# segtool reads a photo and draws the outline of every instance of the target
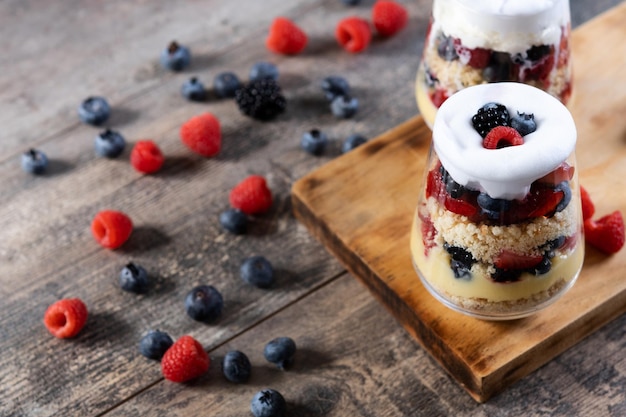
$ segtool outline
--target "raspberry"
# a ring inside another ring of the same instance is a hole
[[[471,49],[466,47],[462,45],[460,39],[454,38],[453,45],[457,55],[458,55],[461,62],[473,68],[480,69],[487,67],[490,61],[491,57],[491,50],[483,48],[477,48]]]
[[[164,162],[164,157],[158,146],[152,140],[141,140],[136,143],[131,152],[130,159],[132,165],[137,171],[148,174],[157,172],[162,166]]]
[[[437,89],[432,93],[430,94],[430,98],[433,104],[436,108],[439,108],[448,98],[449,97],[446,91],[442,89]]]
[[[625,240],[625,230],[623,217],[620,211],[616,211],[597,220],[587,219],[584,223],[585,240],[593,246],[607,254],[613,254],[617,252],[623,247]]]
[[[308,39],[304,31],[290,20],[284,17],[277,17],[270,27],[269,34],[266,40],[266,46],[270,51],[281,54],[294,55],[300,53],[306,46]]]
[[[232,189],[229,197],[231,206],[242,211],[248,215],[265,213],[269,210],[272,204],[272,195],[270,190],[267,186],[266,180],[262,177],[257,175],[253,175],[246,178]]]
[[[591,219],[595,212],[595,207],[587,191],[581,185],[580,187],[581,199],[583,220]]]
[[[487,149],[497,149],[505,147],[523,145],[524,140],[518,131],[511,127],[505,126],[496,126],[486,135],[483,141],[483,147]]]
[[[401,5],[393,1],[379,0],[374,5],[372,9],[372,19],[374,26],[380,35],[385,37],[389,37],[394,35],[407,25],[408,18],[408,14],[405,8]]]
[[[182,125],[180,129],[180,136],[183,143],[194,152],[206,157],[211,157],[219,153],[221,146],[221,130],[219,120],[212,114],[208,112],[191,118]]]
[[[179,339],[166,351],[161,360],[161,367],[163,376],[167,379],[174,382],[185,382],[203,375],[209,369],[210,359],[208,355],[204,350],[201,344],[188,334]]]
[[[543,259],[543,255],[527,255],[519,254],[506,250],[502,250],[496,257],[494,260],[494,266],[501,269],[526,269],[536,267]]]
[[[508,111],[504,105],[492,102],[486,104],[480,109],[477,112],[472,118],[472,123],[476,131],[484,138],[490,130],[497,126],[509,126],[510,117]]]
[[[268,78],[263,78],[251,82],[245,86],[237,90],[235,94],[235,100],[241,112],[246,115],[259,120],[269,120],[273,118],[284,111],[286,107],[286,101],[284,97],[281,93],[280,87],[274,79]]]
[[[367,48],[371,40],[371,30],[368,22],[361,18],[354,16],[342,19],[337,25],[335,31],[335,36],[339,44],[346,50],[353,53],[361,52]]]
[[[87,320],[88,314],[87,308],[83,301],[77,298],[59,300],[48,307],[44,315],[44,324],[51,334],[58,338],[70,338],[76,336],[84,326]]]
[[[111,249],[115,249],[121,246],[129,237],[132,231],[133,225],[131,219],[125,214],[118,211],[108,210],[104,210],[97,213],[91,224],[91,230],[94,237],[102,246]]]
[[[537,180],[538,183],[542,183],[552,185],[556,185],[564,181],[568,181],[572,180],[574,174],[575,168],[571,166],[565,162],[563,162],[553,171],[549,173],[543,177]]]

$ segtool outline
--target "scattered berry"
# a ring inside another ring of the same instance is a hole
[[[281,54],[294,55],[300,53],[306,46],[308,39],[306,33],[292,21],[284,17],[276,17],[272,23],[269,30],[269,34],[266,40],[266,46],[270,51]]]
[[[296,351],[296,345],[293,339],[286,337],[278,337],[267,343],[264,349],[264,356],[268,361],[277,365],[279,369],[283,370],[291,365]]]
[[[179,44],[175,41],[172,41],[167,48],[163,50],[160,57],[161,65],[166,69],[174,71],[180,71],[189,66],[191,59],[191,54],[188,48]]]
[[[368,22],[361,18],[354,16],[342,19],[336,26],[335,35],[337,41],[344,49],[352,53],[357,53],[361,52],[367,48],[371,40],[371,30]]]
[[[248,215],[261,214],[266,212],[271,208],[272,202],[272,196],[271,191],[268,187],[265,179],[261,176],[255,175],[251,175],[235,186],[231,191],[229,197],[230,203],[232,207],[240,210]]]
[[[37,175],[40,175],[44,173],[48,165],[48,159],[45,153],[39,150],[31,149],[21,155],[21,163],[22,169],[26,172]]]
[[[342,77],[338,76],[330,76],[322,79],[321,87],[325,94],[328,101],[332,102],[336,97],[341,96],[348,95],[350,91],[350,86],[346,79]]]
[[[209,369],[210,363],[210,359],[208,355],[204,350],[201,344],[188,334],[179,339],[166,351],[161,360],[161,367],[163,376],[167,379],[174,382],[185,382],[196,378],[202,375]]]
[[[261,78],[263,79],[253,81],[236,91],[235,98],[237,104],[240,110],[243,114],[259,120],[271,120],[286,109],[286,101],[277,82],[271,78]]]
[[[348,6],[354,6],[360,4],[361,0],[341,0],[342,3]]]
[[[236,383],[244,383],[249,379],[251,372],[251,364],[247,356],[242,352],[235,350],[227,352],[222,361],[222,371],[227,380]]]
[[[206,100],[207,96],[207,92],[202,82],[201,82],[195,77],[191,77],[190,79],[184,82],[181,88],[181,94],[187,99],[193,101],[202,101]]]
[[[131,152],[130,157],[131,165],[138,171],[142,173],[149,174],[159,171],[164,162],[164,157],[159,147],[151,140],[141,140],[136,142]]]
[[[359,105],[358,99],[345,95],[336,97],[331,103],[331,110],[333,114],[337,117],[342,118],[350,118],[354,116],[358,111]]]
[[[253,256],[244,260],[240,268],[240,275],[243,280],[244,281],[249,284],[261,288],[268,288],[274,283],[274,272],[271,264],[264,256]]]
[[[95,152],[98,157],[115,158],[122,154],[126,144],[124,137],[119,133],[108,128],[95,137]]]
[[[617,252],[623,247],[625,240],[625,230],[623,217],[620,211],[615,211],[608,215],[604,216],[597,220],[587,219],[584,223],[584,227],[585,239],[588,243],[607,254],[613,254]]]
[[[573,179],[575,168],[571,166],[565,162],[563,162],[554,170],[543,177],[537,180],[538,183],[541,183],[555,186],[560,183],[564,181],[569,181]]]
[[[251,68],[249,74],[249,81],[256,81],[268,78],[272,79],[277,82],[279,75],[278,68],[274,64],[265,61],[261,61],[254,64]]]
[[[534,118],[534,114],[518,113],[517,116],[513,116],[510,121],[510,126],[512,127],[520,133],[520,135],[525,136],[537,130],[536,120],[535,122]]]
[[[476,131],[484,138],[495,126],[509,126],[509,115],[508,111],[504,105],[492,102],[486,104],[480,109],[477,112],[472,118],[472,123]]]
[[[149,282],[148,275],[145,269],[141,266],[130,262],[123,267],[119,276],[119,285],[123,290],[136,293],[144,293],[148,290]]]
[[[97,213],[91,224],[91,230],[94,237],[99,244],[108,249],[115,249],[119,247],[128,240],[131,234],[133,227],[132,221],[127,215],[122,212],[111,210],[104,210]]]
[[[254,416],[255,417],[283,417],[285,414],[286,406],[286,402],[283,396],[278,391],[271,389],[265,389],[256,393],[251,402],[251,410]]]
[[[582,210],[582,214],[583,220],[587,220],[592,218],[595,213],[595,208],[594,204],[591,199],[589,194],[586,189],[581,186],[580,187],[581,198]]]
[[[220,214],[219,219],[220,223],[224,229],[236,235],[245,234],[247,230],[248,219],[245,213],[238,209],[231,208],[226,210]]]
[[[103,97],[95,96],[91,96],[84,100],[80,105],[78,109],[78,114],[81,121],[88,124],[95,125],[99,125],[105,122],[110,117],[110,107],[107,101]]]
[[[348,136],[344,142],[343,141],[342,149],[342,153],[346,153],[367,142],[367,138],[361,135],[357,134],[353,134],[349,136]]]
[[[214,79],[213,86],[216,95],[221,98],[234,98],[236,90],[241,87],[241,83],[237,75],[231,72],[224,72],[216,75]]]
[[[150,330],[147,334],[142,337],[139,346],[139,350],[142,355],[150,359],[157,360],[161,360],[165,353],[174,343],[171,337],[165,332],[158,330]]]
[[[88,314],[87,308],[83,301],[77,298],[59,300],[48,307],[44,315],[44,324],[51,334],[58,338],[71,338],[77,335],[84,326],[87,320]]]
[[[488,132],[483,141],[483,147],[487,149],[498,149],[510,146],[516,146],[524,144],[524,140],[518,131],[511,127],[507,126],[496,126]]]
[[[309,131],[304,133],[301,138],[301,147],[307,152],[313,155],[319,156],[323,153],[328,143],[328,139],[325,133],[317,129],[313,129]]]
[[[206,157],[211,157],[217,155],[221,149],[221,128],[219,120],[212,114],[207,112],[193,117],[186,121],[180,128],[180,137],[182,142],[190,149],[194,152]]]
[[[497,268],[509,270],[527,269],[536,267],[543,259],[543,255],[529,255],[516,253],[506,250],[502,250],[496,257],[494,260],[494,266]]]
[[[194,320],[206,322],[211,322],[215,320],[221,315],[223,307],[223,297],[213,286],[207,285],[201,285],[192,289],[187,295],[185,299],[185,309],[187,314]]]
[[[385,37],[389,37],[394,35],[406,26],[408,19],[408,14],[406,9],[401,5],[393,1],[382,0],[378,0],[374,5],[372,9],[372,22],[379,34]]]

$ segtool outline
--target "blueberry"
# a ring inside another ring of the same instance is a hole
[[[222,371],[227,380],[236,383],[244,383],[249,379],[251,372],[251,364],[247,356],[239,351],[235,350],[227,352],[222,362]]]
[[[265,389],[256,393],[253,398],[250,406],[254,417],[283,417],[286,409],[286,402],[283,396],[278,391],[271,389]]]
[[[537,127],[536,123],[534,119],[534,114],[518,113],[517,116],[513,116],[510,121],[510,125],[516,130],[523,136],[536,131]]]
[[[202,101],[206,100],[207,96],[207,92],[202,82],[201,82],[195,77],[191,77],[190,79],[184,82],[181,88],[181,94],[187,99],[193,101]]]
[[[367,138],[361,135],[357,134],[353,134],[349,136],[348,136],[346,140],[343,142],[342,149],[342,153],[346,153],[367,142]]]
[[[232,208],[226,210],[220,214],[219,219],[220,223],[224,229],[232,233],[237,235],[241,234],[245,234],[247,230],[248,218],[246,214],[240,210]]]
[[[223,300],[222,296],[213,286],[207,285],[201,285],[192,289],[187,295],[185,299],[185,309],[187,314],[193,319],[198,321],[209,322],[216,320],[221,315],[223,307]]]
[[[534,274],[535,275],[542,275],[550,271],[551,267],[551,262],[548,256],[544,256],[541,262],[537,265],[532,268],[529,272]]]
[[[514,270],[495,268],[495,272],[490,277],[496,282],[502,283],[518,281],[523,271],[521,270]]]
[[[219,74],[214,78],[213,85],[214,90],[216,95],[221,98],[234,98],[236,90],[241,87],[241,83],[237,75],[231,72],[224,72]]]
[[[277,67],[273,64],[269,62],[262,61],[254,64],[251,69],[249,73],[249,81],[255,81],[263,79],[268,78],[272,79],[276,81],[279,76],[279,72]]]
[[[166,69],[174,71],[180,71],[189,66],[191,59],[191,54],[188,48],[179,44],[175,41],[172,41],[162,52],[160,58],[161,65]]]
[[[313,155],[319,156],[323,153],[327,145],[328,141],[326,134],[316,128],[302,134],[301,143],[301,147],[307,152]]]
[[[360,4],[361,0],[341,0],[341,2],[345,5],[350,6],[354,6]]]
[[[542,247],[546,251],[546,255],[551,258],[555,256],[555,255],[554,251],[558,249],[564,245],[566,240],[566,236],[560,236],[555,239],[549,241],[545,243]]]
[[[277,365],[279,369],[283,370],[291,365],[296,351],[296,345],[293,339],[286,337],[278,337],[267,343],[264,349],[264,356],[268,361]]]
[[[563,192],[563,197],[559,203],[556,208],[556,212],[559,212],[565,209],[571,201],[572,195],[570,187],[568,181],[564,181],[556,185],[555,190]]]
[[[32,174],[39,175],[44,173],[48,165],[48,159],[45,153],[39,150],[31,149],[21,155],[21,166],[24,171]]]
[[[358,99],[354,98],[347,95],[335,97],[331,103],[331,110],[333,114],[337,117],[342,118],[350,118],[354,116],[358,111],[359,105]]]
[[[425,68],[425,81],[426,85],[430,88],[435,88],[439,80],[432,72],[429,68]]]
[[[483,213],[487,215],[491,219],[496,220],[501,218],[502,214],[510,209],[511,205],[511,201],[504,199],[497,199],[491,198],[488,194],[484,193],[480,193],[477,198],[477,203],[481,208]]]
[[[332,102],[335,98],[339,96],[348,95],[350,91],[350,86],[346,79],[342,77],[338,76],[330,76],[323,79],[321,84],[321,88],[325,93],[327,100]]]
[[[261,288],[268,288],[274,283],[274,273],[272,265],[265,257],[256,255],[245,259],[240,268],[240,275],[243,280],[244,281],[249,284]]]
[[[147,291],[149,283],[148,274],[144,268],[131,262],[130,262],[122,269],[119,275],[119,285],[123,290],[136,293],[144,293]]]
[[[458,59],[458,55],[454,46],[454,41],[452,37],[446,36],[440,36],[437,51],[440,57],[447,61],[452,61]]]
[[[124,137],[119,133],[108,128],[95,137],[95,152],[97,156],[111,158],[115,158],[122,154],[126,144]]]
[[[85,99],[80,105],[78,109],[78,114],[81,121],[88,124],[95,125],[99,125],[105,122],[110,117],[110,107],[105,98],[98,96],[92,96]]]
[[[171,337],[166,333],[159,330],[150,330],[147,334],[142,337],[139,346],[139,350],[142,355],[150,359],[160,360],[164,354],[174,343]]]

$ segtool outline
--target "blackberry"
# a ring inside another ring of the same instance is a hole
[[[551,53],[551,47],[548,45],[535,45],[526,51],[526,55],[529,60],[533,62],[538,62],[544,57]]]
[[[286,109],[286,100],[282,94],[280,87],[275,80],[267,77],[251,82],[236,91],[235,98],[237,104],[241,112],[250,117],[260,120],[271,120]]]
[[[472,118],[472,123],[476,131],[480,134],[484,139],[490,130],[497,126],[510,126],[510,117],[508,111],[504,105],[497,103],[490,102],[481,107]]]

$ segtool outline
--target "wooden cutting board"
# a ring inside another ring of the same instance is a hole
[[[607,256],[588,246],[582,272],[573,289],[551,307],[528,318],[509,322],[488,322],[468,317],[448,309],[433,298],[422,285],[412,267],[409,249],[409,234],[431,133],[418,115],[352,152],[334,160],[296,182],[291,190],[295,215],[390,311],[435,359],[478,401],[482,402],[544,364],[626,310],[626,248],[614,256]],[[596,218],[617,209],[626,214],[626,54],[620,53],[626,34],[626,2],[582,26],[573,32],[574,96],[570,106],[578,131],[577,157],[581,184],[588,190],[596,204]]]

